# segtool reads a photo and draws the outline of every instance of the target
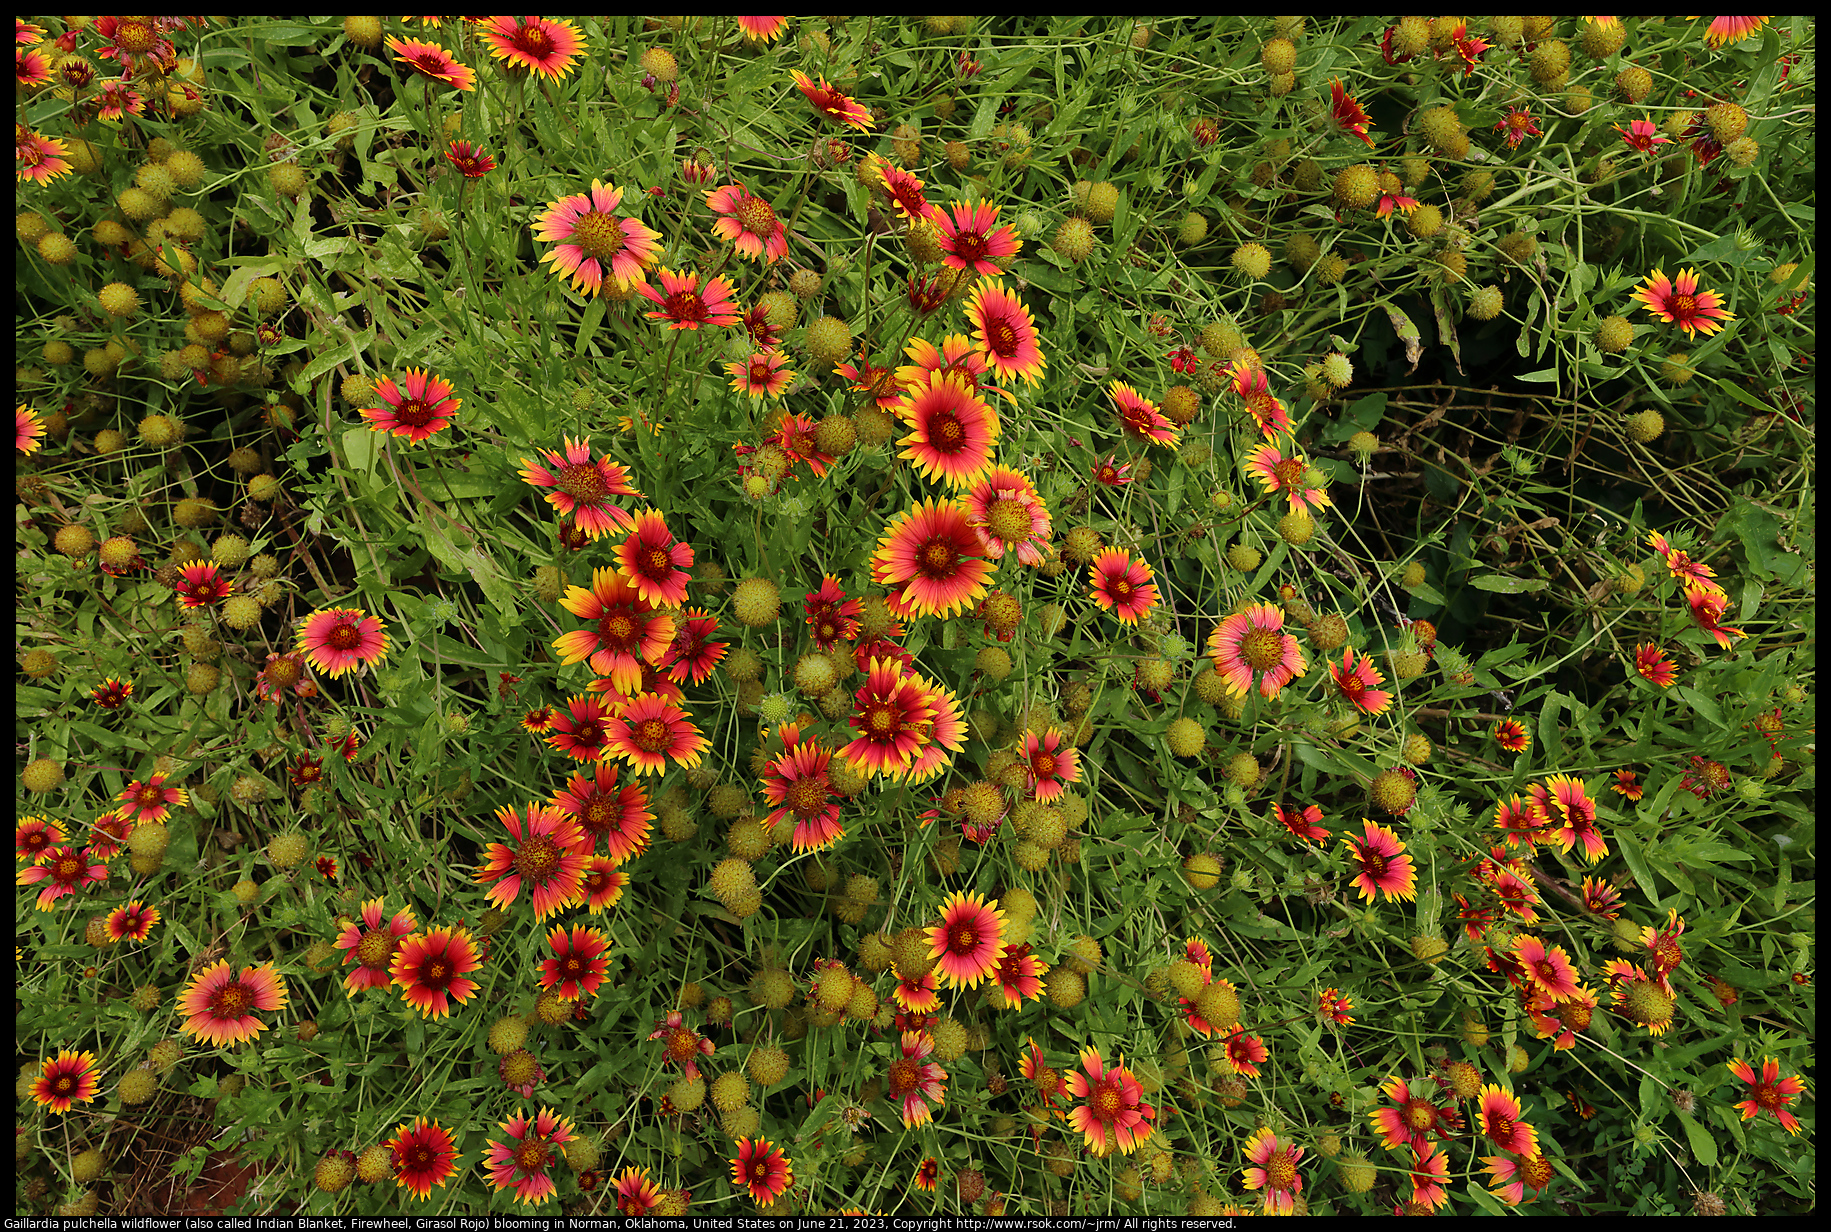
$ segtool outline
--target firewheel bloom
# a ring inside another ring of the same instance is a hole
[[[1263,445],[1252,453],[1243,465],[1244,470],[1258,480],[1270,496],[1283,495],[1288,498],[1292,511],[1308,509],[1318,510],[1332,504],[1326,490],[1319,486],[1309,486],[1309,465],[1302,455],[1294,451],[1287,458],[1277,443]]]
[[[785,31],[789,20],[787,16],[771,15],[740,15],[735,18],[741,32],[747,41],[769,43],[781,38]]]
[[[1677,680],[1677,666],[1665,653],[1662,648],[1651,643],[1640,643],[1634,651],[1634,669],[1645,679],[1660,688],[1669,688]]]
[[[1043,978],[1051,968],[1032,953],[1028,943],[1004,945],[992,978],[996,992],[995,999],[1008,1009],[1017,1009],[1027,1000],[1041,999],[1043,990]]]
[[[935,374],[907,388],[894,411],[912,430],[897,442],[902,448],[898,456],[910,459],[929,482],[944,481],[955,489],[967,487],[981,479],[994,464],[994,448],[1001,432],[998,414],[974,392],[970,378],[962,373]]]
[[[1633,120],[1627,129],[1622,129],[1619,125],[1613,126],[1631,148],[1643,153],[1652,153],[1657,144],[1671,143],[1671,138],[1661,134],[1658,126],[1649,119]]]
[[[1350,1012],[1354,1009],[1352,998],[1331,987],[1323,990],[1319,995],[1318,1017],[1325,1022],[1341,1026],[1350,1025],[1355,1021]]]
[[[474,146],[469,141],[455,140],[450,143],[446,156],[448,161],[457,169],[464,178],[472,179],[481,178],[496,167],[496,161],[480,147]]]
[[[17,452],[21,455],[28,455],[37,451],[46,432],[45,424],[35,411],[27,405],[21,404],[16,407],[17,437]]]
[[[1554,998],[1561,999],[1578,995],[1579,981],[1567,954],[1562,947],[1546,945],[1541,939],[1527,935],[1519,935],[1515,942],[1512,954],[1532,984]]]
[[[792,726],[783,728],[784,752],[769,762],[762,783],[763,795],[774,808],[765,821],[770,828],[789,816],[794,818],[791,846],[798,852],[822,850],[835,844],[846,833],[839,821],[842,800],[832,783],[829,772],[833,752],[812,740],[800,740],[798,730]]]
[[[938,208],[927,201],[924,191],[924,182],[908,170],[880,160],[876,164],[877,178],[897,213],[911,225],[928,222],[940,213]]]
[[[1538,1154],[1536,1131],[1522,1119],[1521,1108],[1511,1092],[1496,1085],[1485,1085],[1480,1092],[1478,1112],[1480,1132],[1499,1148],[1521,1156]]]
[[[747,1189],[755,1203],[763,1207],[769,1206],[793,1185],[792,1161],[767,1139],[737,1138],[737,1155],[730,1161],[732,1181],[738,1188]]]
[[[423,442],[447,426],[463,401],[452,396],[455,388],[443,378],[420,369],[409,369],[398,386],[392,378],[384,377],[375,382],[375,397],[384,405],[359,408],[359,414],[368,421],[372,430],[389,433],[415,444]]]
[[[1046,367],[1033,317],[1024,304],[996,278],[977,283],[966,304],[966,315],[973,328],[973,337],[990,370],[1001,380],[1019,376],[1032,386],[1037,383]]]
[[[54,1059],[47,1059],[42,1062],[40,1075],[31,1083],[31,1094],[34,1102],[60,1115],[68,1112],[74,1104],[93,1102],[99,1092],[100,1072],[97,1059],[93,1053],[62,1049]]]
[[[633,515],[610,500],[614,496],[644,496],[629,483],[629,471],[602,456],[593,462],[590,441],[563,438],[564,451],[541,450],[547,465],[542,466],[526,458],[520,459],[520,477],[530,485],[554,489],[543,496],[562,516],[572,516],[575,525],[592,541],[616,529],[627,529],[636,524]]]
[[[1429,1143],[1432,1137],[1440,1138],[1458,1135],[1464,1127],[1461,1117],[1452,1107],[1440,1105],[1425,1097],[1422,1091],[1414,1092],[1403,1078],[1395,1074],[1382,1083],[1381,1090],[1394,1106],[1373,1110],[1368,1117],[1386,1149],[1397,1150],[1406,1147],[1421,1149]]]
[[[1727,597],[1719,593],[1688,591],[1686,597],[1694,622],[1700,628],[1709,633],[1721,648],[1728,649],[1732,644],[1732,639],[1746,637],[1745,631],[1735,627],[1721,626],[1720,621],[1727,609],[1728,603]]]
[[[623,578],[634,587],[641,601],[659,607],[680,607],[685,601],[690,569],[694,560],[694,551],[689,545],[676,541],[659,511],[649,509],[637,514],[630,535],[615,550],[617,568]],[[658,664],[659,658],[647,660]],[[667,636],[671,644],[672,629]]]
[[[647,849],[652,815],[646,790],[638,783],[618,783],[619,774],[617,765],[600,761],[589,774],[576,774],[550,798],[550,805],[578,823],[588,850],[595,851],[602,836],[610,866],[619,866]]]
[[[61,141],[44,136],[20,123],[16,123],[16,179],[21,182],[28,181],[41,185],[71,172],[71,165],[67,157],[68,149]]]
[[[556,247],[542,255],[541,259],[569,277],[575,290],[597,297],[606,281],[625,292],[645,282],[645,273],[661,255],[660,235],[637,219],[618,216],[623,190],[594,180],[588,192],[570,195],[551,202],[530,226],[536,241],[557,243]]]
[[[1242,399],[1264,437],[1272,441],[1291,434],[1293,423],[1283,404],[1270,390],[1268,377],[1264,370],[1256,364],[1236,364],[1231,367],[1234,391]]]
[[[1052,530],[1052,517],[1029,479],[1020,472],[994,465],[989,471],[976,482],[964,498],[971,526],[978,530],[990,559],[1001,560],[1011,552],[1022,565],[1038,568],[1046,562],[1045,548]]]
[[[1007,262],[1017,255],[1022,244],[1012,226],[996,227],[1000,207],[988,202],[981,201],[974,203],[956,203],[951,208],[951,218],[947,211],[937,210],[933,218],[939,232],[944,264],[953,269],[970,270],[989,277],[998,275],[1002,268],[999,262]]]
[[[1669,279],[1657,267],[1648,277],[1646,285],[1636,290],[1632,297],[1663,322],[1676,325],[1692,338],[1699,332],[1709,335],[1719,331],[1723,322],[1735,319],[1733,314],[1725,310],[1721,296],[1713,291],[1699,291],[1697,275],[1691,270],[1681,270],[1675,279]]]
[[[1344,836],[1342,841],[1350,850],[1359,870],[1352,882],[1365,902],[1372,902],[1377,894],[1384,894],[1388,901],[1399,898],[1416,900],[1416,878],[1412,859],[1404,854],[1406,847],[1394,832],[1363,818],[1363,837]]]
[[[1133,560],[1127,550],[1114,548],[1103,551],[1096,556],[1090,567],[1089,595],[1097,606],[1113,615],[1124,624],[1135,625],[1157,605],[1158,591],[1151,568],[1143,559]]]
[[[1259,1127],[1248,1141],[1247,1156],[1252,1166],[1244,1169],[1243,1182],[1247,1189],[1263,1189],[1264,1209],[1271,1214],[1291,1214],[1294,1209],[1296,1195],[1302,1191],[1303,1180],[1297,1169],[1305,1148],[1291,1144],[1281,1144],[1270,1127]]]
[[[547,941],[555,956],[542,960],[539,981],[541,988],[556,988],[558,997],[568,1000],[594,995],[609,973],[609,959],[607,954],[612,942],[599,930],[574,925],[569,931],[562,925],[556,925],[548,932]]]
[[[1348,133],[1364,141],[1371,147],[1374,143],[1368,131],[1371,123],[1370,117],[1353,97],[1347,94],[1345,88],[1339,79],[1332,79],[1331,84],[1331,111],[1335,123]]]
[[[1646,540],[1660,555],[1670,576],[1679,582],[1682,589],[1687,595],[1702,594],[1721,596],[1725,594],[1720,584],[1715,581],[1715,573],[1710,567],[1691,558],[1688,552],[1674,547],[1663,534],[1650,530]]]
[[[1754,35],[1769,21],[1768,16],[1714,16],[1706,30],[1705,38],[1708,46],[1715,48],[1728,46]]]
[[[1509,109],[1500,121],[1495,124],[1494,129],[1503,133],[1509,149],[1516,149],[1529,136],[1543,136],[1542,130],[1537,127],[1534,117],[1529,113],[1516,107]]]
[[[1331,675],[1341,695],[1364,713],[1380,715],[1390,706],[1394,694],[1374,687],[1385,682],[1371,658],[1351,648],[1345,649],[1341,665],[1330,664]]]
[[[178,1012],[187,1016],[180,1030],[214,1046],[237,1044],[254,1038],[268,1025],[253,1016],[253,1011],[278,1011],[288,1003],[284,981],[272,963],[244,967],[239,975],[233,974],[226,959],[197,972],[177,1001]]]
[[[330,608],[315,612],[301,621],[297,635],[297,648],[318,672],[334,677],[343,675],[360,666],[373,666],[385,658],[388,650],[388,640],[380,620],[359,609]]]
[[[222,575],[217,565],[209,561],[192,561],[181,568],[179,580],[173,585],[183,607],[192,610],[211,606],[223,600],[233,592],[233,583]]]
[[[768,202],[748,192],[739,181],[708,191],[705,195],[708,206],[720,216],[714,224],[714,232],[721,240],[734,242],[739,255],[751,260],[762,258],[766,264],[772,264],[788,253],[788,239],[786,229]]]
[[[434,43],[391,36],[386,39],[387,48],[395,54],[395,58],[426,77],[452,86],[460,91],[469,92],[475,90],[475,72],[455,59],[443,48]]]
[[[1130,385],[1115,380],[1109,384],[1108,392],[1119,412],[1123,428],[1129,435],[1151,443],[1175,446],[1179,429],[1155,404],[1144,398]]]
[[[1597,808],[1595,800],[1589,797],[1584,782],[1565,775],[1555,775],[1541,784],[1533,784],[1529,806],[1541,829],[1541,838],[1555,843],[1567,853],[1580,844],[1584,860],[1593,864],[1608,854],[1608,846],[1596,827]]]
[[[944,901],[940,923],[927,929],[931,958],[936,959],[936,970],[942,980],[954,986],[975,987],[995,971],[1001,956],[1004,915],[995,899],[988,902],[973,894],[955,892]]]
[[[1208,638],[1208,649],[1215,662],[1215,669],[1224,679],[1226,692],[1241,697],[1252,684],[1255,673],[1259,674],[1259,692],[1268,700],[1277,697],[1284,686],[1305,672],[1306,664],[1295,637],[1284,632],[1284,615],[1281,609],[1260,602],[1225,618]]]
[[[1795,1096],[1805,1093],[1806,1084],[1800,1076],[1780,1077],[1779,1061],[1770,1057],[1764,1059],[1759,1075],[1750,1064],[1740,1058],[1726,1064],[1732,1075],[1749,1087],[1746,1097],[1734,1105],[1741,1113],[1743,1120],[1751,1120],[1763,1111],[1772,1112],[1789,1134],[1797,1135],[1802,1127],[1800,1121],[1787,1107]]]
[[[617,693],[633,693],[641,683],[643,664],[659,667],[672,645],[676,630],[675,614],[657,610],[643,596],[637,585],[618,571],[602,568],[593,570],[591,589],[570,586],[560,603],[571,614],[590,623],[587,628],[566,633],[552,643],[565,665],[587,660],[592,671],[610,679]]]
[[[406,907],[397,912],[384,924],[385,899],[377,898],[365,902],[361,908],[360,922],[352,921],[340,934],[334,943],[335,948],[345,950],[344,965],[356,963],[356,969],[343,979],[347,995],[353,997],[357,992],[370,988],[386,988],[393,982],[389,968],[400,941],[417,930],[417,921],[411,909]]]
[[[561,809],[531,802],[526,808],[526,817],[509,805],[497,809],[495,815],[511,835],[514,844],[490,843],[473,879],[480,884],[495,883],[485,896],[498,910],[506,910],[526,884],[538,921],[578,901],[583,867],[590,850],[580,825]]]
[[[1064,793],[1066,785],[1078,782],[1080,775],[1078,751],[1066,742],[1058,729],[1052,727],[1040,734],[1029,732],[1025,734],[1020,746],[1020,761],[1025,773],[1027,788],[1037,800],[1047,801],[1057,799]]]
[[[1492,733],[1497,743],[1508,752],[1519,753],[1526,751],[1530,747],[1531,739],[1529,730],[1517,720],[1509,719],[1500,719],[1495,724]]]
[[[791,72],[795,85],[814,108],[832,122],[864,131],[874,126],[869,110],[854,100],[830,86],[823,77],[817,83],[802,72],[795,70]]]
[[[461,927],[446,927],[413,934],[402,941],[391,962],[390,973],[407,1003],[421,1012],[423,1017],[444,1017],[449,1015],[453,1000],[461,1005],[473,997],[481,985],[464,977],[482,967],[481,956],[469,932]]]
[[[1550,1181],[1554,1175],[1552,1164],[1541,1155],[1534,1154],[1519,1158],[1504,1156],[1481,1157],[1493,1182],[1489,1191],[1509,1205],[1519,1205],[1526,1197],[1525,1191],[1530,1188],[1535,1197]]]
[[[787,367],[788,357],[779,351],[753,353],[747,361],[729,361],[722,366],[731,377],[730,388],[753,398],[780,397],[786,392],[795,377],[795,373]]]
[[[1069,1124],[1084,1135],[1086,1146],[1097,1157],[1109,1155],[1116,1149],[1130,1155],[1151,1135],[1156,1112],[1153,1106],[1143,1102],[1143,1090],[1135,1075],[1120,1061],[1107,1070],[1099,1048],[1090,1044],[1077,1055],[1083,1069],[1069,1072],[1065,1077],[1068,1095],[1088,1101],[1069,1110]]]
[[[855,694],[856,708],[848,723],[860,734],[839,752],[856,772],[868,775],[901,775],[912,763],[926,739],[926,730],[936,716],[930,694],[915,673],[906,673],[898,659],[873,657],[867,662],[865,683]]]
[[[514,1188],[517,1200],[530,1205],[537,1205],[550,1199],[557,1193],[557,1184],[550,1171],[555,1163],[563,1161],[562,1145],[577,1138],[571,1119],[543,1107],[534,1118],[520,1111],[499,1125],[509,1140],[505,1142],[489,1141],[484,1160],[491,1184],[498,1190]]]
[[[742,315],[731,297],[732,286],[721,277],[708,278],[703,289],[699,288],[699,275],[693,271],[677,272],[661,267],[657,272],[662,292],[646,282],[638,286],[636,291],[658,306],[660,310],[646,313],[647,319],[664,322],[670,330],[697,330],[704,324],[722,328],[738,325]]]
[[[166,776],[155,772],[144,782],[132,781],[115,798],[123,803],[115,810],[115,815],[123,820],[138,823],[155,823],[163,821],[172,807],[186,805],[189,799],[188,792],[180,787],[165,785]]]
[[[994,567],[986,560],[983,542],[957,503],[925,501],[893,519],[872,557],[872,580],[892,588],[895,598],[921,616],[948,616],[985,596]]]
[[[418,1116],[411,1124],[404,1122],[396,1129],[395,1136],[382,1144],[390,1154],[397,1185],[423,1201],[429,1196],[434,1185],[442,1187],[457,1173],[459,1156],[454,1135],[435,1121]]]
[[[512,69],[524,70],[549,81],[557,81],[569,74],[586,48],[586,41],[572,22],[542,17],[490,16],[482,19],[478,26],[478,34],[488,46],[492,57],[503,61]]]
[[[51,849],[35,864],[16,873],[16,884],[25,885],[45,883],[36,900],[37,910],[51,911],[56,900],[79,889],[107,879],[107,866],[92,848],[80,849],[65,844]]]
[[[926,1031],[903,1031],[900,1038],[900,1056],[892,1061],[886,1079],[886,1098],[898,1107],[905,1128],[923,1126],[933,1119],[927,1102],[932,1100],[938,1107],[945,1104],[946,1071],[929,1058],[935,1049],[935,1039]]]
[[[1327,841],[1329,831],[1321,825],[1323,814],[1320,806],[1311,805],[1301,810],[1280,803],[1274,805],[1275,817],[1293,837],[1311,843]]]
[[[637,774],[662,773],[670,760],[688,769],[699,764],[708,742],[684,711],[659,693],[639,693],[630,700],[621,713],[609,719],[607,727],[607,754],[623,758]]]

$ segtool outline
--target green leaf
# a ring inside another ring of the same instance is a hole
[[[1656,911],[1662,909],[1663,905],[1650,867],[1638,840],[1632,834],[1619,830],[1616,835],[1616,844],[1640,888],[1648,897],[1650,904]]]
[[[1677,1116],[1684,1129],[1692,1151],[1700,1165],[1707,1168],[1715,1167],[1718,1160],[1717,1147],[1713,1136],[1688,1113],[1678,1110]]]
[[[1543,579],[1521,578],[1497,574],[1484,574],[1471,579],[1471,585],[1480,590],[1502,593],[1519,593],[1548,589],[1550,582]]]

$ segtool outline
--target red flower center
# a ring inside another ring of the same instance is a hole
[[[1280,460],[1273,468],[1274,474],[1278,482],[1279,491],[1299,486],[1307,468],[1304,462],[1296,457]]]
[[[393,417],[398,423],[413,427],[422,427],[433,421],[436,417],[433,407],[422,399],[409,398],[394,409]]]
[[[212,997],[209,1004],[210,1014],[220,1019],[239,1019],[247,1013],[253,1004],[253,998],[249,991],[238,982],[231,982]]]
[[[633,741],[642,751],[653,754],[663,752],[671,745],[671,732],[667,722],[659,718],[650,718],[643,721],[637,725],[632,734]]]
[[[667,549],[658,546],[649,548],[644,558],[643,571],[650,578],[665,577],[672,569],[672,558]]]
[[[550,1157],[551,1152],[545,1140],[537,1136],[523,1143],[514,1154],[518,1168],[525,1173],[534,1173],[544,1170]]]
[[[978,931],[970,925],[961,925],[955,929],[950,938],[950,951],[956,954],[970,954],[976,947],[978,943]]]
[[[599,619],[599,632],[600,640],[606,647],[615,651],[627,651],[637,632],[636,621],[627,612],[614,612]]]
[[[1669,302],[1670,311],[1677,317],[1683,320],[1695,316],[1697,312],[1697,303],[1695,297],[1689,294],[1677,293],[1672,296]]]
[[[753,386],[766,388],[772,381],[772,368],[766,360],[753,360],[749,366],[749,383]]]
[[[804,778],[795,781],[788,790],[784,799],[794,813],[803,815],[812,814],[821,810],[827,802],[828,792],[824,782],[815,778]]]
[[[554,52],[554,44],[546,30],[538,26],[531,26],[519,30],[512,40],[515,47],[531,59],[544,60]]]
[[[759,238],[772,237],[779,225],[774,209],[765,201],[757,197],[745,194],[736,205],[733,214],[743,230]]]
[[[615,803],[609,796],[595,793],[585,804],[578,814],[581,821],[590,829],[597,830],[607,827],[615,811]]]
[[[587,257],[602,261],[614,256],[626,247],[626,238],[618,219],[614,216],[593,209],[587,211],[575,222],[572,237]]]
[[[988,347],[1001,358],[1011,358],[1017,351],[1019,343],[1018,333],[1011,323],[1003,319],[987,322],[984,333]]]
[[[959,562],[960,554],[950,540],[938,539],[926,543],[918,554],[918,564],[924,574],[932,578],[950,577]]]
[[[1132,584],[1124,575],[1108,579],[1107,589],[1117,605],[1123,605],[1131,599],[1133,588]]]
[[[1254,669],[1263,671],[1277,666],[1282,660],[1284,651],[1282,635],[1273,630],[1255,626],[1240,639],[1240,656]]]
[[[1365,874],[1377,883],[1384,877],[1387,869],[1387,861],[1383,856],[1371,851],[1363,851],[1358,857]]]
[[[699,295],[691,291],[680,291],[669,296],[664,305],[664,312],[678,321],[704,322],[708,316],[703,301]]]
[[[575,745],[587,747],[601,743],[605,737],[605,729],[602,720],[588,719],[578,723],[572,734]]]
[[[590,503],[601,499],[608,493],[608,487],[601,472],[596,466],[586,463],[581,463],[566,466],[560,470],[556,484],[559,490],[583,503]]]
[[[1032,772],[1040,779],[1052,778],[1056,773],[1058,761],[1057,756],[1052,752],[1040,751],[1032,757]]]
[[[933,417],[928,424],[927,431],[930,443],[940,449],[950,452],[960,449],[966,444],[967,436],[964,426],[956,416],[947,412],[941,412]]]
[[[1091,1105],[1097,1117],[1103,1121],[1109,1121],[1115,1118],[1123,1108],[1124,1102],[1122,1095],[1114,1086],[1102,1085],[1095,1094]]]
[[[451,965],[444,958],[433,958],[426,962],[421,973],[421,981],[424,985],[435,988],[441,988],[450,980],[452,973]]]
[[[889,1090],[892,1099],[899,1100],[905,1095],[916,1089],[920,1081],[920,1065],[917,1060],[905,1057],[892,1062],[889,1071]]]
[[[141,788],[137,795],[138,802],[143,806],[148,806],[160,803],[163,799],[164,793],[162,788],[150,784]]]
[[[978,261],[987,255],[988,245],[985,236],[975,232],[959,232],[954,239],[954,254],[970,263]]]
[[[343,621],[334,625],[325,636],[326,644],[337,651],[352,651],[361,645],[362,637],[359,628],[351,622]]]

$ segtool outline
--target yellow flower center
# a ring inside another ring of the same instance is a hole
[[[734,216],[744,231],[761,238],[772,237],[779,225],[774,209],[765,201],[755,196],[743,195],[734,211]]]
[[[898,718],[896,710],[887,704],[879,704],[871,707],[866,714],[866,725],[872,734],[879,737],[885,737],[895,731],[898,725]]]
[[[634,637],[637,631],[636,621],[626,613],[618,612],[602,617],[599,623],[600,640],[614,647],[625,647]]]
[[[1268,670],[1278,665],[1284,657],[1283,635],[1274,630],[1254,626],[1240,641],[1240,656],[1255,670]]]
[[[513,41],[518,49],[530,58],[540,60],[547,58],[554,50],[553,42],[545,30],[537,25],[520,30]]]
[[[545,1168],[550,1157],[551,1152],[545,1140],[537,1136],[523,1143],[514,1154],[518,1168],[525,1173],[539,1172]]]
[[[602,474],[596,466],[583,463],[566,466],[560,470],[556,485],[560,491],[583,503],[590,503],[606,496],[608,489]]]
[[[659,547],[651,547],[646,554],[646,572],[651,576],[661,576],[667,574],[672,568],[672,559],[670,554],[666,549]]]
[[[1267,1188],[1281,1191],[1291,1189],[1296,1179],[1296,1165],[1287,1152],[1281,1151],[1266,1164]]]
[[[1097,1116],[1102,1120],[1110,1120],[1116,1117],[1125,1104],[1119,1090],[1109,1086],[1102,1086],[1094,1096],[1093,1106]]]
[[[612,257],[625,248],[627,242],[618,218],[595,210],[586,211],[575,223],[571,238],[588,257],[602,261]]]
[[[821,810],[827,802],[828,794],[826,787],[817,779],[803,778],[795,781],[788,789],[785,796],[785,801],[794,813],[802,815],[812,814]]]
[[[669,725],[661,718],[649,718],[638,724],[633,734],[634,741],[642,751],[650,753],[660,753],[669,747],[672,739]]]
[[[1272,468],[1280,491],[1299,486],[1307,468],[1306,462],[1298,458],[1288,458],[1280,461]]]
[[[1436,1122],[1436,1110],[1428,1101],[1416,1098],[1406,1101],[1403,1107],[1403,1118],[1407,1126],[1414,1131],[1422,1131],[1430,1128]]]
[[[117,26],[115,42],[118,48],[133,55],[143,54],[150,51],[156,46],[158,39],[155,30],[147,23],[136,21],[123,21]]]
[[[1687,294],[1679,293],[1672,296],[1669,302],[1671,312],[1681,320],[1693,317],[1697,312],[1697,303],[1694,296]]]
[[[1538,1190],[1548,1184],[1553,1174],[1552,1165],[1541,1155],[1533,1155],[1520,1160],[1518,1176],[1530,1187]]]
[[[899,1099],[917,1087],[920,1079],[920,1065],[914,1058],[901,1058],[891,1064],[889,1072],[889,1088],[892,1099]]]

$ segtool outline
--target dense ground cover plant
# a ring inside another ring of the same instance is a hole
[[[1813,23],[1777,18],[915,19],[103,18],[18,22],[18,1194],[21,1210],[824,1212],[1798,1212],[1812,1203],[1814,960]]]

